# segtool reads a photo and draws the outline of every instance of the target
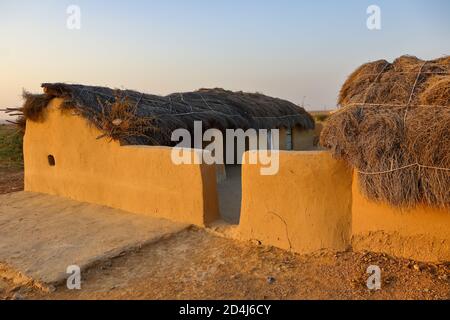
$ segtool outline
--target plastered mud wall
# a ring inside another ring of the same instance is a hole
[[[120,146],[118,142],[105,139],[97,139],[102,133],[82,118],[74,115],[69,111],[62,111],[59,107],[62,99],[53,99],[47,108],[42,122],[28,122],[24,139],[25,191],[46,193],[70,198],[75,200],[103,205],[136,213],[147,214],[202,226],[217,219],[219,215],[216,185],[216,173],[215,166],[201,165],[174,165],[171,160],[171,147]],[[192,150],[194,156],[198,156],[198,150]]]
[[[364,250],[387,253],[395,256],[422,261],[434,262],[445,261],[450,261],[450,214],[449,210],[421,206],[411,209],[395,208],[383,203],[376,203],[365,198],[359,190],[357,177],[355,174],[353,186],[353,220],[352,227],[353,231],[352,242],[354,250]]]
[[[287,249],[300,253],[307,253],[322,249],[345,250],[350,245],[351,231],[351,216],[352,196],[351,192],[352,178],[351,169],[343,162],[334,160],[328,152],[311,151],[301,152],[290,152],[280,151],[279,157],[280,161],[278,174],[271,176],[264,176],[260,174],[261,165],[244,164],[242,168],[242,203],[240,224],[237,231],[239,237],[244,240],[256,239],[267,245],[272,245],[283,249]]]

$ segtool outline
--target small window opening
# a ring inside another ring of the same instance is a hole
[[[55,163],[55,159],[53,155],[48,155],[48,164],[51,166],[55,166],[56,162]]]

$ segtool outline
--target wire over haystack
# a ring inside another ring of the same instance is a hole
[[[446,208],[450,206],[450,56],[430,61],[424,61],[411,56],[403,56],[391,63],[381,60],[363,65],[350,76],[341,89],[339,100],[340,110],[329,118],[321,135],[321,145],[331,150],[336,157],[344,159],[354,166],[358,172],[361,191],[370,199],[389,203],[395,206],[410,207],[420,204]]]

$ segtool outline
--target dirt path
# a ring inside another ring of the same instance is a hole
[[[347,252],[339,254],[325,252],[302,256],[273,248],[244,243],[215,236],[203,230],[192,229],[156,243],[93,267],[82,274],[82,291],[70,291],[63,286],[57,288],[55,292],[45,293],[29,286],[19,285],[0,278],[0,299],[450,299],[450,264],[444,265],[422,264],[407,260],[397,259],[380,254]],[[0,194],[22,189],[22,172],[14,172],[0,175]],[[369,265],[378,265],[382,270],[382,290],[375,292],[369,292],[366,286],[368,275],[366,271]]]
[[[62,286],[52,293],[42,293],[27,287],[15,287],[10,283],[3,282],[3,291],[2,298],[49,299],[450,299],[450,265],[417,264],[411,261],[392,258],[381,254],[349,252],[338,254],[324,252],[311,255],[301,256],[273,248],[254,245],[214,236],[203,230],[192,229],[176,235],[170,238],[94,267],[82,275],[82,291],[71,291]],[[368,265],[378,265],[382,271],[382,290],[370,293],[365,284],[369,276],[366,272]]]
[[[3,168],[0,165],[0,194],[4,194],[23,190],[23,172],[21,169]]]

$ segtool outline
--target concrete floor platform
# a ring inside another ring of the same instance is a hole
[[[189,225],[143,215],[134,214],[102,206],[74,201],[64,198],[42,194],[23,192],[0,195],[0,273],[8,269],[9,274],[13,269],[18,275],[30,279],[43,286],[54,285],[64,282],[67,278],[66,270],[69,265],[77,265],[83,270],[94,264],[120,255],[126,252],[157,241],[186,229]]]

